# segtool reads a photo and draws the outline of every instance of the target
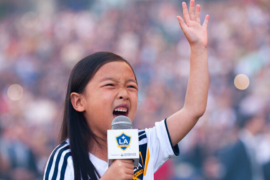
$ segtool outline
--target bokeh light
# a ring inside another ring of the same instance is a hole
[[[244,90],[247,89],[250,83],[250,81],[248,77],[244,74],[240,74],[236,76],[234,80],[235,87],[240,90]]]
[[[10,99],[14,101],[17,101],[21,99],[23,95],[23,89],[20,85],[16,84],[11,85],[8,89],[7,94],[9,98]]]

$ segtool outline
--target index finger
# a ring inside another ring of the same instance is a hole
[[[133,160],[131,159],[118,159],[120,160],[124,163],[132,164],[131,163],[133,164]]]
[[[186,24],[189,26],[190,17],[189,14],[187,7],[187,5],[184,1],[182,4],[183,10],[183,14]]]

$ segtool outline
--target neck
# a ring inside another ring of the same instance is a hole
[[[91,145],[89,147],[89,152],[98,158],[102,160],[107,162],[108,158],[107,147],[107,139],[103,140],[105,139],[97,139],[98,142],[97,143],[94,139],[91,141]]]

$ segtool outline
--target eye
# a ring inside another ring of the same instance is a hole
[[[114,86],[114,84],[107,84],[104,86]]]
[[[128,86],[128,88],[138,89],[137,88],[137,87],[132,85]]]

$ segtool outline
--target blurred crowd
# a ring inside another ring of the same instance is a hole
[[[182,15],[181,1],[150,1],[144,0],[128,1],[116,0],[107,2],[103,0],[90,2],[81,0],[74,4],[68,0],[65,5],[58,6],[64,1],[39,1],[30,9],[14,11],[13,12],[1,11],[0,15],[0,179],[9,180],[37,180],[42,179],[45,164],[51,152],[58,143],[58,135],[62,119],[64,100],[69,74],[74,64],[84,57],[96,51],[111,51],[127,59],[134,67],[139,84],[139,104],[134,126],[138,128],[152,127],[155,122],[163,119],[182,108],[184,102],[189,73],[189,64],[190,50],[189,45],[178,24],[176,16]],[[206,13],[210,15],[210,20],[208,28],[209,36],[208,56],[209,60],[210,85],[207,110],[193,129],[179,144],[180,148],[180,156],[169,161],[160,169],[160,174],[155,179],[188,180],[216,180],[227,179],[248,180],[252,177],[258,180],[269,180],[270,163],[270,4],[268,0],[242,0],[237,1],[198,1],[202,7],[201,20],[205,17]],[[234,84],[234,77],[239,74],[246,74],[251,82],[246,90],[238,90]],[[13,100],[8,93],[9,88],[13,83],[22,86],[23,94],[19,100]],[[0,3],[0,10],[4,8]],[[250,164],[249,168],[244,166]]]

